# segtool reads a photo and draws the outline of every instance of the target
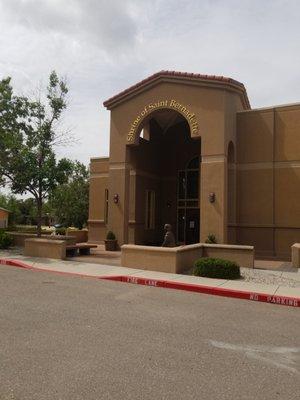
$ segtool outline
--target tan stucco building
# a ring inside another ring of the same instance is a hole
[[[110,158],[95,158],[91,160],[89,228],[89,242],[102,242],[108,230],[114,231],[120,245],[125,243],[146,244],[160,244],[163,239],[163,224],[172,223],[178,244],[204,242],[210,234],[215,235],[218,243],[250,244],[255,246],[256,255],[289,259],[291,244],[300,241],[300,105],[288,105],[257,109],[251,109],[244,85],[230,78],[177,72],[161,71],[140,82],[106,101],[104,105],[111,113],[110,144]]]

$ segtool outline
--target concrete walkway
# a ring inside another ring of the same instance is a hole
[[[246,282],[242,280],[229,280],[205,278],[193,276],[141,270],[137,269],[132,269],[116,266],[101,264],[96,264],[67,260],[69,261],[40,258],[34,258],[28,257],[18,254],[13,254],[10,252],[2,251],[0,254],[0,263],[6,263],[2,260],[19,260],[34,269],[64,273],[74,274],[89,277],[113,279],[131,283],[139,283],[144,285],[179,288],[183,290],[189,290],[184,288],[184,284],[190,288],[196,286],[203,288],[202,292],[216,294],[224,296],[231,291],[236,292],[244,293],[245,296],[228,296],[232,297],[248,298],[252,300],[273,302],[280,305],[280,301],[275,299],[281,296],[296,300],[297,306],[300,306],[300,288],[295,288],[278,285],[264,284],[259,284],[251,282]],[[283,272],[287,278],[291,273],[294,279],[300,280],[300,272],[296,273]],[[263,295],[267,300],[260,300],[255,294]],[[170,286],[161,285],[160,282],[169,282]],[[281,304],[288,305],[293,305],[282,302]],[[249,298],[245,295],[249,293]],[[204,288],[210,289],[210,292]],[[196,292],[201,290],[192,290]]]

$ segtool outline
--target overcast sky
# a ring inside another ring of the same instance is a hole
[[[244,83],[253,108],[300,101],[300,0],[292,0],[152,0],[0,0],[0,77],[12,76],[14,86],[19,93],[28,94],[42,81],[46,84],[50,71],[54,70],[67,78],[70,93],[68,110],[65,119],[65,125],[73,128],[73,133],[80,142],[70,148],[59,149],[60,154],[88,164],[90,157],[109,155],[109,112],[102,105],[103,101],[122,90],[157,71],[164,69],[229,76]]]

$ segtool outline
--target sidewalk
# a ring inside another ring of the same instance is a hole
[[[300,288],[268,284],[261,284],[239,280],[229,280],[205,278],[192,276],[134,269],[102,264],[96,264],[74,261],[67,261],[42,258],[33,258],[2,251],[0,254],[0,264],[7,264],[35,270],[69,274],[100,279],[106,279],[130,283],[169,288],[205,293],[229,297],[241,298],[256,301],[262,301],[276,304],[300,307]],[[300,279],[300,273],[294,273],[284,272],[284,275],[293,274],[293,279]]]

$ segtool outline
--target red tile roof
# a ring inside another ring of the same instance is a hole
[[[244,104],[247,109],[251,109],[250,104],[245,87],[242,83],[231,78],[221,76],[200,74],[184,72],[170,71],[166,71],[162,70],[162,71],[156,73],[128,88],[124,90],[112,97],[105,101],[103,104],[107,109],[114,105],[114,103],[135,92],[139,89],[159,79],[164,77],[168,78],[172,77],[177,78],[184,78],[193,79],[201,81],[212,81],[227,85],[233,86],[234,87],[242,92],[244,99]]]

